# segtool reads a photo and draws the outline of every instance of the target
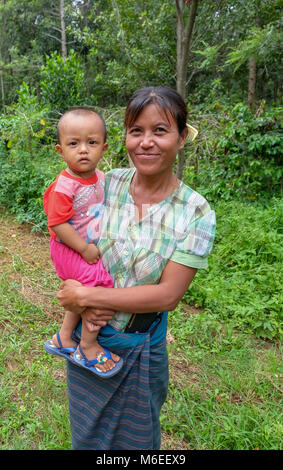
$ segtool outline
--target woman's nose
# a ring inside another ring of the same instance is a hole
[[[151,147],[153,145],[152,134],[153,133],[145,133],[142,137],[142,139],[140,145],[145,148],[147,147]]]

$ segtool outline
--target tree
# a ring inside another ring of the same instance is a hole
[[[189,55],[191,44],[193,31],[198,5],[198,0],[176,0],[177,24],[176,23],[177,43],[176,45],[177,49],[176,78],[176,88],[183,98],[185,99],[187,95],[186,90],[187,75],[189,59]],[[184,9],[184,2],[189,8],[189,14],[187,17]]]
[[[45,12],[38,21],[40,25],[43,29],[43,34],[49,38],[53,39],[56,43],[60,43],[61,49],[61,54],[64,61],[67,57],[67,46],[66,31],[65,4],[65,0],[57,0],[57,6],[52,2],[49,8],[46,8]],[[54,31],[51,35],[50,30]]]
[[[259,27],[255,27],[251,29],[246,39],[240,42],[228,55],[226,62],[229,65],[234,65],[234,71],[236,71],[243,65],[248,63],[248,67],[249,71],[248,75],[247,100],[250,108],[254,108],[256,97],[255,95],[256,91],[256,75],[257,65],[264,64],[266,65],[266,61],[269,59],[273,52],[280,49],[283,35],[277,28],[277,21],[270,23],[263,28]]]
[[[185,100],[187,96],[187,92],[186,88],[189,57],[189,53],[191,45],[193,31],[198,5],[198,0],[176,0],[177,22],[176,30],[177,32],[177,53],[176,76],[176,89]],[[185,158],[184,148],[178,153],[177,177],[181,179],[183,171]],[[184,2],[189,8],[189,15],[186,17],[184,9]]]
[[[64,60],[67,56],[67,48],[66,39],[65,20],[64,1],[65,0],[60,0],[60,6],[59,4],[60,11],[60,15],[61,33],[61,38],[62,56]]]

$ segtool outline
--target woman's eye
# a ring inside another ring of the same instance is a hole
[[[129,133],[132,134],[140,134],[141,132],[142,131],[138,128],[133,128],[129,130]]]
[[[156,128],[155,132],[156,130],[156,133],[165,133],[166,131],[167,130],[161,127],[157,127],[159,128]]]

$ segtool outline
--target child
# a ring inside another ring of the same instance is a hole
[[[48,226],[50,233],[50,253],[58,276],[62,279],[74,279],[87,286],[94,286],[113,287],[113,282],[99,258],[99,251],[95,244],[99,233],[104,202],[103,181],[103,173],[96,169],[96,165],[107,149],[105,121],[98,114],[89,108],[77,107],[66,112],[59,121],[57,131],[59,144],[55,147],[68,166],[58,175],[56,179],[46,190],[43,197],[44,210],[48,217]],[[49,353],[64,357],[102,377],[109,377],[114,375],[121,369],[123,360],[118,356],[101,347],[97,341],[99,326],[94,326],[91,332],[82,320],[81,342],[78,347],[72,339],[72,333],[80,319],[80,315],[67,310],[60,331],[45,343],[45,350]]]

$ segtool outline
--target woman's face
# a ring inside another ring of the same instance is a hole
[[[178,152],[184,145],[187,135],[187,130],[180,136],[177,125],[170,113],[166,116],[162,109],[157,105],[151,104],[146,106],[138,116],[135,122],[127,129],[126,138],[126,147],[134,165],[140,173],[149,176],[172,173],[173,166]]]

